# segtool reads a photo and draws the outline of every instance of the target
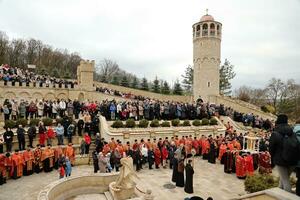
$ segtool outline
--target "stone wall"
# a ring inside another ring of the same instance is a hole
[[[223,104],[227,107],[230,107],[237,111],[244,113],[252,113],[255,115],[257,115],[264,118],[264,119],[268,119],[275,120],[276,118],[276,116],[272,114],[263,112],[259,107],[249,103],[239,100],[233,99],[228,97],[220,96],[210,96],[209,98],[209,102],[212,103],[219,104]]]
[[[100,82],[94,82],[94,85],[99,87],[103,87],[119,91],[125,93],[131,93],[135,95],[138,95],[151,98],[153,99],[157,99],[165,101],[170,101],[170,100],[174,101],[183,102],[191,102],[193,97],[189,96],[171,95],[167,95],[156,93],[151,92],[137,89],[129,88],[121,86],[114,85]]]
[[[99,101],[107,99],[110,100],[114,99],[119,100],[124,100],[124,98],[111,95],[103,94],[105,93],[96,92],[96,88],[93,89],[93,91],[88,91],[80,89],[80,87],[76,85],[71,89],[71,85],[68,85],[67,88],[63,84],[61,88],[59,88],[58,84],[54,85],[50,84],[47,88],[45,84],[41,87],[37,85],[35,87],[31,82],[28,87],[23,83],[21,87],[17,81],[13,87],[11,82],[7,82],[5,86],[3,81],[0,81],[0,103],[2,104],[5,99],[11,99],[22,100],[20,99],[29,100],[38,100],[45,99],[49,100],[60,99],[78,99],[82,101],[87,99],[95,101]]]

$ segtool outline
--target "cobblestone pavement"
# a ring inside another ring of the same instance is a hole
[[[163,186],[171,183],[172,170],[168,169],[157,169],[149,170],[145,164],[144,169],[137,174],[141,178],[138,182],[138,188],[141,190],[146,191],[146,189],[151,189],[152,193],[155,197],[155,200],[165,200],[169,199],[174,200],[182,200],[186,197],[190,197],[196,195],[200,196],[205,199],[210,196],[217,200],[224,200],[239,196],[240,195],[245,194],[243,181],[236,178],[235,174],[225,174],[223,171],[223,166],[219,164],[211,164],[201,159],[197,158],[195,160],[194,189],[194,194],[190,195],[185,193],[183,188],[175,188],[169,187],[167,188]],[[36,200],[40,190],[50,183],[58,179],[58,171],[51,171],[53,172],[36,174],[27,177],[23,177],[17,180],[8,180],[7,184],[0,186],[0,200]],[[72,176],[81,175],[89,175],[93,174],[92,166],[76,166],[78,167],[73,167]]]

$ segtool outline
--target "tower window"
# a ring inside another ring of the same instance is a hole
[[[209,81],[208,84],[207,84],[209,88],[211,85],[211,83]]]
[[[196,28],[196,35],[197,37],[200,36],[200,25],[197,25]]]
[[[205,24],[203,24],[202,29],[202,36],[207,36],[208,34],[208,26],[205,22]]]
[[[220,33],[220,27],[221,26],[217,25],[217,34],[219,37]]]
[[[210,26],[210,35],[214,36],[215,34],[215,24],[211,23]]]

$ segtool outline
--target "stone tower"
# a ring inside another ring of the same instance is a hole
[[[210,96],[219,95],[219,76],[220,56],[221,46],[222,24],[214,20],[214,19],[211,15],[205,14],[207,15],[202,16],[199,22],[195,23],[193,26],[193,61],[194,67],[193,92],[194,100],[197,100],[200,96],[204,101],[208,101]]]
[[[95,63],[93,59],[91,62],[88,60],[82,60],[81,62],[80,60],[80,64],[77,68],[77,74],[78,84],[81,89],[89,90],[93,90],[93,79],[95,68]]]

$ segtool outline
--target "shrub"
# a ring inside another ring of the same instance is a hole
[[[278,179],[271,175],[267,174],[256,174],[252,176],[247,176],[247,177],[244,183],[245,189],[246,191],[251,193],[260,191],[275,187],[279,186],[278,185]]]
[[[190,121],[188,120],[184,120],[182,124],[182,126],[191,126]]]
[[[173,127],[174,126],[179,126],[180,124],[180,120],[178,119],[174,119],[171,121]]]
[[[22,125],[24,127],[26,127],[28,125],[28,121],[26,119],[22,118],[20,120],[19,118],[16,122],[16,123],[17,126]]]
[[[209,120],[207,118],[204,118],[201,120],[201,124],[202,126],[209,125]]]
[[[218,125],[218,121],[214,118],[210,119],[210,125]]]
[[[32,125],[37,126],[39,124],[40,120],[41,119],[31,119],[29,124]]]
[[[159,127],[159,121],[156,119],[155,119],[151,121],[150,126],[153,127]]]
[[[122,121],[121,120],[118,120],[114,121],[112,125],[111,126],[111,127],[116,128],[122,128],[124,126]]]
[[[168,121],[163,121],[161,124],[162,127],[170,127],[170,122]]]
[[[149,121],[145,119],[141,119],[143,120],[140,120],[138,126],[141,128],[147,128],[149,124]]]
[[[134,128],[136,125],[135,121],[133,120],[135,119],[127,119],[126,122],[125,126],[127,127],[125,128]]]
[[[6,120],[5,123],[5,128],[10,128],[11,129],[16,127],[16,122],[12,120]]]
[[[49,118],[43,118],[42,121],[45,127],[46,126],[52,126],[53,124],[53,119]]]
[[[200,126],[201,125],[201,121],[196,119],[197,120],[195,120],[192,122],[193,126]]]

